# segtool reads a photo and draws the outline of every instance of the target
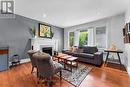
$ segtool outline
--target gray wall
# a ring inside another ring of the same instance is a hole
[[[30,46],[31,44],[29,39],[32,38],[31,33],[30,35],[29,30],[30,26],[31,28],[35,26],[38,33],[38,23],[42,23],[43,22],[41,22],[39,21],[23,17],[23,16],[16,15],[15,19],[0,19],[0,46],[6,45],[9,46],[10,50],[9,48],[9,57],[10,57],[15,54],[19,54],[20,56],[20,58],[26,58],[29,56],[25,53],[32,47]],[[63,43],[64,35],[63,37],[64,30],[61,28],[51,25],[50,25],[52,29],[52,30],[54,33],[54,37],[52,38],[60,40],[59,41],[59,50],[60,52],[63,48]],[[45,23],[43,23],[43,24],[47,24]]]

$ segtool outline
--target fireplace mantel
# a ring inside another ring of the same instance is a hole
[[[54,51],[58,51],[58,40],[54,39],[40,38],[32,38],[31,41],[31,45],[33,48],[33,50],[42,50],[42,48],[47,47],[52,47],[53,51],[56,50]]]

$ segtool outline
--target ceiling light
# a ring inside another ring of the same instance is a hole
[[[43,18],[46,18],[46,14],[43,14]]]

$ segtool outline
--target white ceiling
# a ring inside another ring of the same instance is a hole
[[[62,27],[68,27],[84,23],[89,22],[100,19],[111,16],[123,13],[126,9],[129,4],[130,6],[130,0],[15,0],[15,13],[26,17],[41,21],[57,26]]]

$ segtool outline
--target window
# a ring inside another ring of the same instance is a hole
[[[69,45],[71,48],[74,44],[74,32],[70,32],[69,35]]]
[[[79,46],[87,45],[88,43],[88,31],[86,30],[84,31],[80,31],[79,40]]]
[[[106,40],[107,42],[106,37],[106,27],[97,27],[96,30],[96,44],[98,48],[106,48]]]

